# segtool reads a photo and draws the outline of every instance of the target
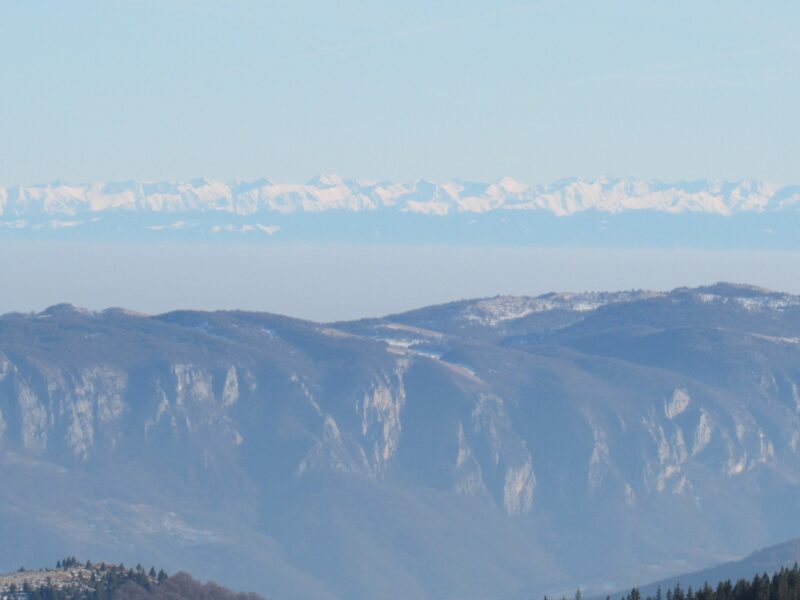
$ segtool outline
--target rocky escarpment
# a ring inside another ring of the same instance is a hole
[[[578,294],[466,301],[358,323],[318,324],[264,314],[178,312],[152,317],[115,310],[93,313],[62,305],[37,314],[0,317],[0,492],[5,539],[25,539],[32,559],[53,548],[94,554],[148,552],[172,569],[216,563],[220,570],[271,596],[298,589],[313,597],[375,597],[396,589],[420,598],[488,589],[482,573],[493,572],[491,592],[524,593],[609,576],[634,583],[642,563],[665,564],[676,559],[699,565],[786,537],[785,520],[796,508],[800,419],[800,299],[749,287],[724,285],[668,293]]]

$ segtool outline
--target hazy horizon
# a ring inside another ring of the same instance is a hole
[[[785,292],[800,293],[800,283],[795,276],[800,252],[636,249],[578,249],[424,246],[213,244],[193,243],[6,243],[1,247],[0,278],[11,283],[0,298],[0,313],[37,311],[62,302],[94,310],[117,307],[153,314],[179,309],[221,310],[236,309],[270,312],[310,320],[329,321],[374,317],[450,301],[498,295],[536,295],[549,292],[610,291],[634,289],[670,290],[677,287],[706,285],[722,281],[750,284]]]

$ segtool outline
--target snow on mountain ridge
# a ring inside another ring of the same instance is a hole
[[[579,312],[589,312],[606,305],[666,296],[665,292],[649,291],[627,291],[620,292],[551,293],[533,297],[529,296],[499,296],[480,300],[469,306],[462,317],[466,320],[478,322],[482,325],[494,326],[504,321],[509,321],[523,318],[532,314],[556,310],[565,310]]]
[[[346,180],[334,175],[322,175],[306,183],[276,183],[263,179],[250,182],[224,182],[202,179],[185,182],[119,182],[70,185],[59,182],[39,185],[0,188],[0,217],[13,218],[43,216],[75,216],[79,214],[124,211],[150,213],[221,212],[243,216],[264,212],[276,212],[282,214],[340,211],[352,212],[393,209],[405,212],[439,216],[457,213],[478,213],[502,210],[544,211],[561,217],[591,210],[610,213],[638,210],[650,210],[675,214],[689,212],[723,215],[752,211],[759,212],[783,210],[800,204],[800,187],[777,185],[754,180],[731,182],[713,180],[673,183],[624,178],[602,178],[594,180],[567,179],[544,185],[531,186],[507,177],[488,183],[419,181],[408,183],[365,180]]]

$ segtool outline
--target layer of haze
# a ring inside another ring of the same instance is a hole
[[[662,289],[721,281],[745,282],[800,294],[800,281],[797,276],[800,253],[682,251],[674,250],[555,250],[524,248],[499,248],[320,246],[173,245],[113,244],[30,244],[0,244],[0,280],[6,283],[0,298],[0,311],[38,311],[52,304],[67,302],[93,309],[120,306],[153,314],[179,308],[214,309],[242,309],[271,312],[318,320],[341,320],[386,314],[446,301],[499,294],[538,294],[552,291],[616,290],[637,288]]]
[[[1,3],[0,61],[4,92],[0,97],[0,186],[55,181],[267,177],[277,181],[301,181],[324,171],[346,176],[411,180],[422,178],[488,180],[507,175],[529,183],[546,183],[561,177],[594,177],[605,174],[669,179],[756,177],[783,183],[797,182],[797,141],[800,137],[800,3],[711,0],[577,2],[509,0],[483,1],[464,0],[385,2],[303,0],[288,2],[249,0],[38,0]]]

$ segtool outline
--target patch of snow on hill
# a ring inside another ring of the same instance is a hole
[[[538,297],[516,296],[500,296],[478,301],[468,307],[463,315],[466,320],[478,322],[483,325],[494,326],[502,322],[524,318],[532,314],[556,310],[564,310],[576,312],[589,312],[608,304],[623,302],[629,302],[664,295],[658,292],[635,292],[603,293],[590,292],[581,293],[546,294]]]

